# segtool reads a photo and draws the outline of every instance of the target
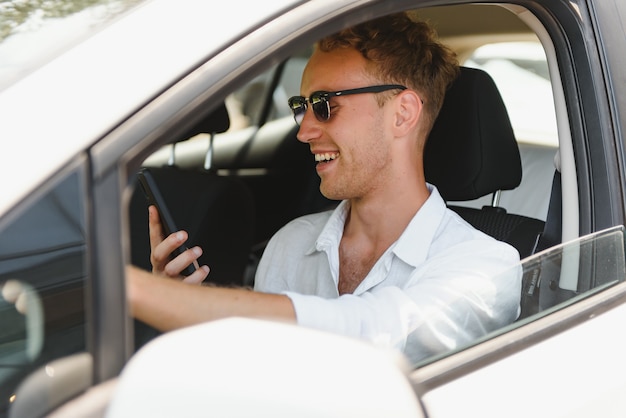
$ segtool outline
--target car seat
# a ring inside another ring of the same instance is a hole
[[[476,228],[499,240],[509,243],[519,251],[520,257],[525,258],[534,252],[539,238],[544,228],[544,221],[507,212],[506,208],[499,206],[498,197],[501,190],[512,190],[520,184],[522,176],[522,168],[519,150],[506,108],[493,79],[484,71],[462,66],[459,76],[449,88],[444,103],[425,146],[424,161],[426,180],[435,185],[446,202],[459,202],[472,200],[488,195],[493,195],[492,205],[479,209],[453,205],[448,206]]]

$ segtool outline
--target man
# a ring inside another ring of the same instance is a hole
[[[343,31],[319,42],[304,72],[301,86],[302,96],[291,97],[289,104],[300,127],[297,139],[308,144],[318,163],[316,170],[321,179],[321,192],[330,199],[343,200],[336,210],[298,218],[281,229],[270,241],[258,268],[254,291],[190,286],[130,268],[128,286],[133,315],[163,331],[230,315],[273,318],[361,338],[402,351],[414,362],[464,344],[514,320],[518,314],[521,282],[518,272],[500,274],[520,262],[516,250],[477,231],[448,209],[434,186],[426,184],[422,160],[425,141],[442,104],[446,88],[459,72],[455,55],[436,41],[433,30],[424,23],[414,22],[405,13],[384,17]],[[168,257],[172,250],[188,238],[184,230],[163,239],[156,211],[150,207],[152,258],[154,272],[173,277],[202,253],[197,247],[169,262]],[[199,284],[207,275],[209,267],[203,266],[185,281]]]

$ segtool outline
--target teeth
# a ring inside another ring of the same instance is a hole
[[[316,162],[320,162],[333,160],[338,157],[338,153],[324,153],[320,154],[315,154],[315,160]]]

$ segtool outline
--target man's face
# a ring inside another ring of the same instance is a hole
[[[377,101],[377,94],[367,93],[330,98],[331,118],[327,121],[319,122],[309,107],[303,117],[297,139],[309,144],[317,162],[317,172],[321,179],[321,192],[330,199],[358,199],[365,198],[383,189],[391,177],[391,164],[390,137],[385,126],[392,121],[387,106],[380,107]],[[375,80],[365,72],[366,60],[354,49],[339,49],[329,52],[315,51],[304,72],[301,87],[301,94],[307,98],[315,91],[336,91],[382,84],[381,80]]]

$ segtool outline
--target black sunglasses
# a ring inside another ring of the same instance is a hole
[[[294,96],[288,99],[289,106],[293,112],[296,123],[300,125],[303,119],[309,103],[310,103],[313,111],[318,121],[323,122],[330,120],[331,113],[329,99],[333,97],[355,94],[370,93],[379,93],[384,91],[396,89],[403,90],[408,88],[401,85],[377,85],[367,87],[351,89],[340,91],[331,92],[323,91],[316,91],[308,98],[301,96]]]

